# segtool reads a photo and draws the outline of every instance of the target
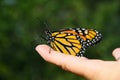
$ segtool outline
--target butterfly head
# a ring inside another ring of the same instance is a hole
[[[54,40],[54,37],[52,36],[52,32],[48,30],[46,31],[45,32],[46,36],[47,35],[45,39],[45,40],[49,41],[47,42],[49,43]]]

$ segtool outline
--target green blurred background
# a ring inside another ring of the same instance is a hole
[[[90,58],[106,60],[115,60],[112,56],[112,51],[116,48],[120,46],[120,14],[120,0],[68,0],[0,0],[0,80],[67,80],[65,79],[72,80],[84,80],[84,79],[80,77],[69,72],[67,72],[56,66],[52,64],[45,62],[37,53],[34,48],[36,48],[34,44],[38,43],[36,44],[43,43],[39,39],[39,35],[42,35],[41,34],[45,36],[43,32],[44,25],[41,24],[42,22],[47,21],[49,26],[50,30],[56,30],[68,28],[73,27],[79,27],[92,28],[96,29],[102,33],[103,37],[102,41],[98,44],[92,47],[88,48],[88,49],[85,54],[86,57]]]

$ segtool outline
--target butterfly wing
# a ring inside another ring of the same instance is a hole
[[[86,29],[84,28],[80,29],[80,28],[76,31],[78,31],[80,37],[83,38],[86,43],[86,46],[91,46],[97,43],[101,40],[102,36],[101,33],[96,30],[92,29]]]
[[[52,33],[52,37],[54,37],[54,40],[50,42],[50,44],[53,49],[62,53],[76,56],[80,56],[85,52],[85,48],[83,42],[84,42],[82,38],[79,37],[81,36],[70,34],[72,33],[64,33],[63,31],[61,32],[54,32]]]
[[[75,35],[79,35],[81,39],[82,38],[85,42],[87,47],[90,46],[91,46],[97,43],[101,40],[102,36],[101,33],[96,30],[92,29],[78,28],[69,28],[71,29],[62,30],[66,33],[70,33]]]

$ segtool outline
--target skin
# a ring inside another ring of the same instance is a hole
[[[62,53],[60,53],[51,49],[49,46],[45,45],[38,45],[36,48],[36,50],[42,58],[46,61],[54,64],[58,66],[62,67],[62,69],[69,71],[80,76],[84,77],[88,80],[120,80],[120,58],[119,60],[120,54],[120,48],[115,49],[112,53],[116,60],[117,61],[105,61],[97,59],[88,59],[84,57],[78,57],[70,55],[66,55]]]

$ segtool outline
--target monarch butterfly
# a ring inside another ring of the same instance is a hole
[[[53,49],[59,52],[70,55],[78,56],[82,56],[85,52],[86,48],[90,46],[95,44],[100,41],[102,36],[101,37],[101,33],[100,33],[96,30],[92,29],[78,28],[68,28],[70,29],[65,29],[57,31],[52,31],[52,32],[48,30],[49,31],[45,31],[46,36],[47,35],[46,39]]]

